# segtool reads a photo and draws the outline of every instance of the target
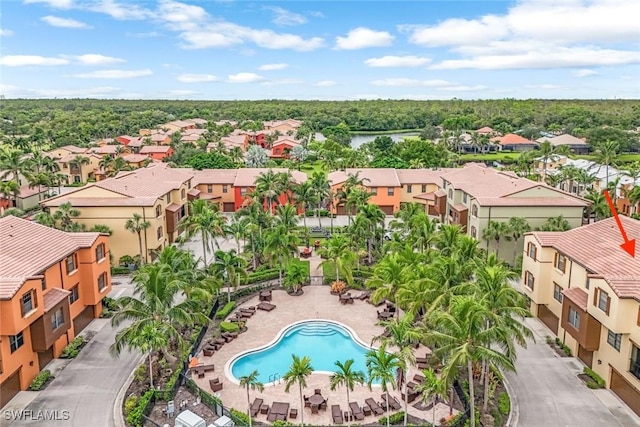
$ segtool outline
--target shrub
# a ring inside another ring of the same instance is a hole
[[[139,398],[135,407],[134,407],[126,418],[128,424],[134,427],[142,427],[142,415],[148,410],[148,406],[150,405],[154,395],[154,390],[148,390]]]
[[[590,388],[604,388],[605,386],[605,382],[603,378],[601,377],[591,369],[585,366],[583,370],[583,373],[589,376],[593,381],[593,385],[596,387],[593,387],[589,384],[592,382],[588,382],[587,385]]]
[[[241,426],[248,426],[250,421],[248,415],[242,412],[236,410],[232,408],[230,412],[231,417],[235,424]]]
[[[125,418],[129,416],[129,414],[133,411],[137,404],[138,400],[138,396],[132,395],[134,396],[130,396],[125,400],[124,407],[124,414]]]
[[[268,280],[272,280],[278,278],[279,274],[278,269],[264,269],[266,270],[259,271],[249,274],[247,278],[241,280],[241,284],[245,285]]]
[[[228,322],[221,322],[220,325],[220,330],[223,332],[239,332],[239,327],[236,323]]]
[[[229,303],[225,304],[225,306],[216,313],[215,316],[218,319],[223,319],[228,316],[235,306],[235,301],[230,301]]]
[[[345,282],[338,280],[337,280],[331,283],[331,293],[337,294],[341,294],[345,291],[346,287],[346,286]]]
[[[124,255],[119,258],[119,262],[120,266],[126,266],[130,264],[135,264],[134,258],[132,256],[128,255]]]
[[[64,348],[60,356],[60,358],[66,359],[75,358],[78,354],[81,348],[85,343],[84,337],[78,336]]]
[[[391,425],[402,424],[404,420],[404,411],[402,411],[397,413],[389,416],[389,424]],[[387,417],[383,417],[379,419],[379,424],[382,425],[386,425],[387,421]]]
[[[49,370],[45,369],[46,370],[41,371],[34,379],[29,387],[30,390],[34,391],[38,391],[42,389],[46,383],[51,378],[51,373]]]
[[[298,425],[291,422],[282,420],[277,420],[272,423],[272,426],[277,427],[284,427],[295,426]]]
[[[131,270],[127,267],[119,266],[115,266],[117,267],[111,267],[111,274],[112,276],[117,275],[125,275],[131,273]]]
[[[138,366],[134,372],[134,378],[136,381],[141,382],[146,381],[148,369],[146,364],[142,364]]]
[[[501,392],[498,396],[498,408],[499,412],[503,415],[508,415],[510,411],[510,399],[507,393],[505,392]]]

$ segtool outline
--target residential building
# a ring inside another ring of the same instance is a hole
[[[612,166],[607,167],[590,160],[582,159],[572,159],[563,155],[554,155],[551,159],[547,160],[546,171],[547,175],[556,175],[562,173],[563,168],[574,168],[584,171],[589,175],[593,176],[593,182],[588,186],[577,181],[569,179],[560,181],[557,185],[559,189],[582,196],[591,188],[595,191],[600,192],[607,188],[607,184],[616,183],[616,196],[623,196],[622,191],[622,186],[632,184],[633,180],[624,174],[625,172]],[[544,162],[539,158],[536,171],[540,173],[544,172]]]
[[[189,169],[169,168],[165,163],[155,163],[146,168],[119,173],[114,177],[84,186],[66,194],[54,197],[42,202],[42,206],[53,214],[64,203],[68,203],[80,211],[80,215],[73,219],[89,228],[97,224],[106,224],[113,232],[110,238],[110,247],[116,263],[122,255],[136,256],[140,253],[138,236],[125,228],[125,223],[136,213],[151,225],[141,233],[142,249],[147,262],[155,256],[155,252],[174,242],[180,233],[178,226],[180,219],[187,215],[187,193],[192,187],[193,171]]]
[[[86,153],[88,149],[82,147],[78,147],[74,145],[68,145],[60,147],[51,150],[45,153],[47,155],[55,159],[64,157],[69,155],[82,154]]]
[[[238,169],[233,183],[235,210],[242,208],[250,198],[252,192],[256,186],[256,181],[259,176],[271,170],[275,173],[290,173],[294,183],[298,184],[306,181],[308,177],[305,173],[298,171],[290,171],[289,169],[281,168],[245,168],[241,169]],[[279,195],[279,203],[283,204],[287,203],[289,195],[284,194]]]
[[[541,143],[547,141],[554,147],[567,146],[573,153],[580,154],[587,154],[590,150],[589,146],[587,143],[585,138],[578,138],[573,136],[569,134],[562,134],[556,136],[550,137],[544,136],[536,140],[536,142]]]
[[[573,228],[582,225],[584,210],[590,203],[586,200],[544,184],[519,177],[511,172],[505,172],[474,163],[468,163],[462,168],[452,170],[441,175],[442,181],[441,188],[446,194],[446,204],[445,213],[441,220],[448,224],[459,224],[467,234],[479,240],[482,239],[483,231],[491,221],[506,222],[512,217],[525,217],[531,227],[541,226],[551,217],[563,216]],[[500,243],[500,252],[506,260],[511,250],[514,244],[503,239]]]
[[[270,155],[271,158],[289,158],[290,153],[293,148],[302,144],[293,137],[287,136],[280,137],[275,141],[273,142]]]
[[[492,142],[500,146],[502,150],[520,152],[525,151],[529,151],[538,148],[538,142],[530,140],[519,135],[510,133],[503,136],[497,137],[492,139]]]
[[[222,212],[235,212],[236,208],[234,185],[239,169],[204,169],[206,170],[194,171],[194,177],[192,181],[193,188],[187,193],[190,200],[198,198],[208,200],[219,206]],[[243,203],[240,199],[238,203]]]
[[[91,153],[85,153],[77,154],[68,154],[60,158],[54,157],[60,168],[60,173],[66,175],[68,184],[75,183],[84,183],[95,178],[95,171],[100,168],[99,164],[102,157],[99,155]],[[82,162],[78,160],[82,158],[87,159]]]
[[[446,198],[446,194],[440,188],[442,180],[441,175],[456,169],[450,168],[444,168],[442,169],[397,169],[396,172],[402,187],[400,191],[400,207],[406,203],[416,203],[424,205],[427,213],[431,216],[443,217],[446,206],[445,202]]]
[[[332,187],[332,191],[337,194],[350,175],[357,175],[362,181],[362,186],[372,195],[367,202],[377,205],[387,215],[393,215],[393,213],[400,209],[401,195],[401,190],[402,186],[396,170],[391,168],[370,168],[354,169],[348,168],[344,171],[337,171],[329,173],[328,179]],[[347,214],[346,206],[342,205],[337,205],[333,211],[338,214]]]
[[[58,357],[66,345],[94,318],[100,317],[102,310],[102,300],[111,289],[108,236],[97,233],[68,233],[12,216],[0,218],[0,340],[0,408],[21,390],[26,390],[36,376],[54,357]]]
[[[139,150],[139,154],[143,155],[147,155],[153,159],[160,161],[164,159],[173,155],[174,151],[172,147],[167,145],[155,146],[157,145],[145,145]]]
[[[125,160],[129,166],[135,168],[139,168],[143,167],[151,161],[154,160],[146,154],[128,154],[120,157]]]
[[[525,235],[522,269],[522,290],[530,300],[530,310],[550,329],[549,334],[557,337],[581,360],[605,380],[606,386],[614,392],[636,413],[640,416],[640,257],[633,258],[619,247],[623,240],[613,217],[564,232],[533,232]],[[630,238],[640,237],[640,221],[621,216],[622,224]]]
[[[238,135],[231,135],[224,137],[220,138],[220,143],[212,142],[207,145],[207,152],[216,151],[220,144],[223,144],[226,149],[230,150],[238,146],[242,151],[246,151],[248,147],[249,143],[249,136],[246,134],[240,134]]]

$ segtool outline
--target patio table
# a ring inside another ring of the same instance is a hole
[[[315,394],[311,396],[308,398],[309,403],[320,406],[319,405],[325,402],[325,398],[321,395],[319,394]]]

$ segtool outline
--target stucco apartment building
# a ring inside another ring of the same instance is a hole
[[[142,233],[142,246],[147,261],[153,259],[155,253],[175,241],[179,234],[178,224],[181,218],[187,215],[187,193],[192,187],[193,171],[189,169],[169,168],[165,163],[156,163],[146,168],[139,169],[134,171],[120,172],[117,176],[84,186],[66,194],[48,199],[41,204],[53,214],[62,204],[67,202],[80,211],[80,215],[73,220],[90,227],[97,224],[104,224],[110,227],[113,232],[110,243],[114,264],[118,263],[120,257],[124,255],[136,256],[140,253],[137,235],[126,229],[124,224],[136,213],[152,225]]]
[[[547,325],[550,331],[569,347],[573,353],[605,380],[607,385],[640,416],[640,257],[633,258],[620,248],[622,238],[614,220],[611,218],[565,232],[533,232],[526,235],[522,271],[523,292],[531,299],[531,312]],[[621,216],[622,223],[630,238],[640,238],[640,221]]]
[[[92,319],[100,316],[102,312],[101,300],[109,293],[111,286],[108,236],[97,233],[68,233],[12,216],[0,218],[0,407],[4,406],[18,391],[27,389],[34,378],[52,358],[59,356],[64,348]]]

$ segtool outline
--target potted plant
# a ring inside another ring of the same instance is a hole
[[[319,240],[315,240],[314,242],[314,246],[316,249],[320,247],[321,243],[321,241]]]
[[[335,281],[331,283],[331,288],[330,293],[333,295],[341,295],[346,289],[346,283],[340,280]]]
[[[290,295],[294,296],[298,296],[303,294],[302,285],[308,278],[308,273],[306,268],[301,264],[296,263],[290,265],[287,269],[283,284],[286,290]]]

